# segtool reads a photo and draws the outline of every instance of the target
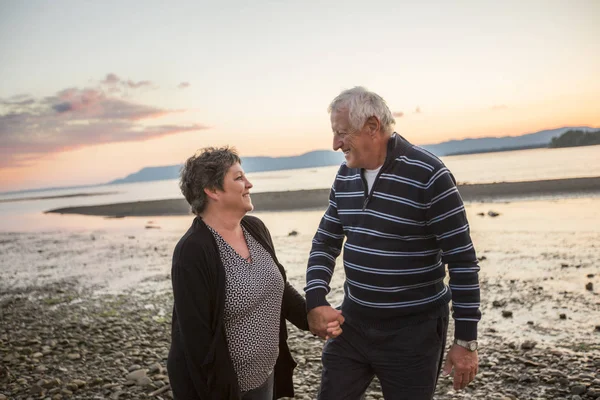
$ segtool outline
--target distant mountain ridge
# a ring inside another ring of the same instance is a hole
[[[454,140],[443,142],[438,144],[421,146],[431,152],[439,156],[449,155],[459,153],[466,153],[489,152],[495,150],[506,150],[512,148],[522,148],[539,146],[542,147],[550,144],[552,138],[557,137],[570,130],[581,130],[586,131],[593,130],[595,128],[585,127],[565,127],[554,129],[544,130],[537,132],[513,137],[509,136],[499,137],[488,137],[472,139]]]
[[[292,169],[310,168],[337,165],[340,165],[344,159],[343,153],[324,150],[319,150],[306,153],[298,156],[282,157],[242,157],[242,164],[246,173]],[[182,164],[176,165],[157,167],[146,167],[135,173],[129,175],[124,178],[109,182],[109,184],[116,184],[159,180],[172,179],[178,178]]]
[[[505,150],[532,147],[545,147],[551,142],[552,138],[557,137],[570,130],[592,131],[598,128],[583,127],[565,127],[540,131],[519,136],[489,137],[473,139],[453,140],[431,145],[423,145],[422,147],[438,156],[465,153],[490,152],[496,150]],[[257,172],[329,166],[339,165],[344,159],[343,153],[326,150],[319,150],[306,153],[298,156],[282,157],[242,157],[242,164],[246,172]],[[178,178],[179,173],[181,165],[147,167],[125,177],[108,182],[108,184],[115,184],[174,179]]]

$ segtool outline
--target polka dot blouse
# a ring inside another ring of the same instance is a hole
[[[250,255],[249,260],[243,259],[213,228],[209,228],[216,240],[225,271],[226,283],[224,322],[229,351],[238,380],[241,391],[247,391],[261,386],[272,372],[278,356],[280,315],[284,286],[283,278],[271,255],[242,227]]]

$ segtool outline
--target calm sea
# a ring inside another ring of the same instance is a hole
[[[539,149],[442,157],[443,161],[453,173],[459,183],[485,183],[507,181],[521,181],[600,176],[600,146],[554,149]],[[52,225],[57,216],[43,215],[44,211],[62,207],[177,198],[181,197],[177,180],[169,180],[128,184],[95,186],[83,188],[21,193],[8,195],[0,195],[0,231],[19,230],[34,223],[40,223],[46,227]],[[281,191],[305,189],[330,188],[338,166],[254,173],[247,174],[254,187],[253,192]],[[30,200],[8,201],[26,198],[61,196],[79,193],[88,193],[101,194],[96,196]]]

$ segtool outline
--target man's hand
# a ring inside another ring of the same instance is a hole
[[[471,381],[473,381],[478,371],[478,356],[477,351],[472,352],[456,344],[453,344],[447,355],[443,371],[443,375],[449,375],[454,367],[454,390],[464,389]]]
[[[330,306],[319,306],[309,311],[308,316],[309,328],[312,333],[324,339],[329,339],[329,338],[338,336],[343,332],[340,326],[344,323],[344,318],[341,313],[341,311],[335,309]]]

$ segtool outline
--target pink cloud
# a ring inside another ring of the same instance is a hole
[[[204,124],[179,124],[149,126],[141,122],[182,111],[165,109],[126,100],[98,89],[90,88],[68,88],[48,97],[38,99],[28,96],[12,97],[8,100],[0,99],[0,140],[3,144],[0,150],[0,167],[19,166],[25,165],[46,154],[100,144],[136,141],[142,141],[179,133],[208,129]],[[108,75],[106,81],[110,80]]]
[[[192,85],[188,82],[181,82],[178,86],[179,89],[184,89],[189,87]]]
[[[147,80],[135,82],[131,80],[127,80],[126,84],[129,88],[133,88],[136,89],[142,87],[151,86],[152,84],[151,82]]]
[[[400,111],[398,112],[393,112],[392,115],[397,118],[400,118],[404,116],[404,113]]]

